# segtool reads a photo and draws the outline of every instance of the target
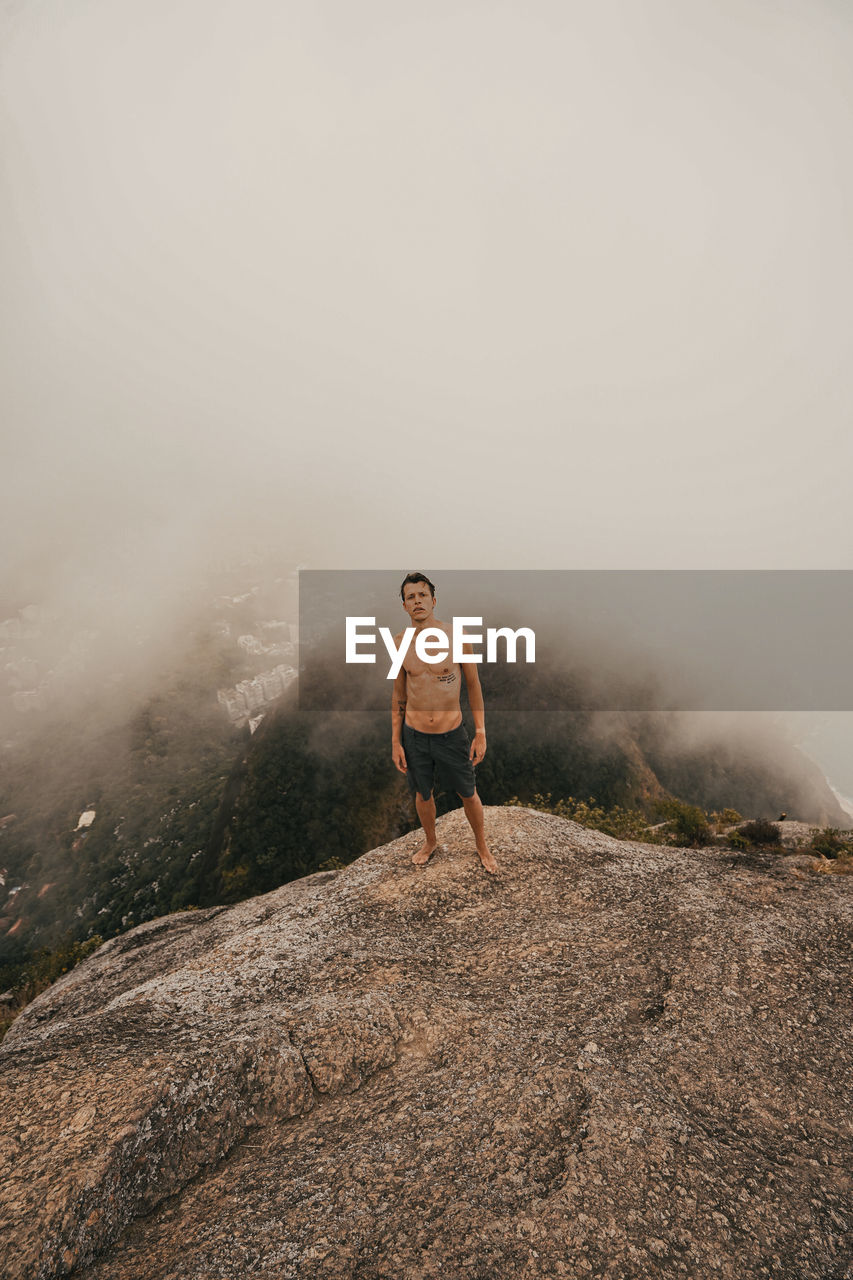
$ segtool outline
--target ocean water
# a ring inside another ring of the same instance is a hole
[[[788,712],[779,716],[795,745],[820,768],[830,788],[841,806],[850,816],[853,826],[853,712],[841,711],[837,712]]]
[[[853,799],[845,795],[834,786],[831,780],[827,777],[827,783],[841,806],[849,816],[853,823]]]

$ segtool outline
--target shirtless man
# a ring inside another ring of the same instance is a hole
[[[432,792],[436,763],[461,798],[476,844],[483,867],[492,874],[499,868],[485,841],[482,803],[476,791],[474,769],[486,753],[483,698],[476,663],[454,663],[449,655],[445,661],[428,665],[416,655],[414,637],[392,691],[392,758],[397,769],[407,777],[425,835],[424,842],[411,859],[417,865],[426,864],[437,846],[435,825],[436,807]],[[401,588],[402,604],[417,632],[430,628],[439,628],[449,635],[448,627],[434,617],[435,587],[425,575],[416,571],[406,576]],[[476,731],[471,746],[462,719],[460,703],[461,674],[465,679]],[[400,647],[403,631],[395,637],[395,646]]]

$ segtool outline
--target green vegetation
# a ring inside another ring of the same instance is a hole
[[[293,705],[280,710],[260,727],[248,753],[239,790],[217,847],[210,848],[208,885],[202,902],[230,901],[264,892],[320,869],[344,866],[366,851],[413,827],[414,813],[404,781],[390,766],[387,725],[363,716],[319,716],[302,713]]]
[[[657,802],[655,807],[658,813],[666,822],[665,832],[669,838],[667,842],[682,846],[703,846],[712,843],[712,833],[709,815],[700,808],[672,797]]]
[[[17,815],[0,832],[0,866],[7,868],[6,886],[20,886],[5,928],[0,923],[0,961],[29,964],[37,953],[56,948],[67,934],[82,941],[94,934],[108,938],[143,921],[202,902],[208,878],[205,856],[215,837],[232,772],[242,759],[248,733],[233,729],[211,693],[223,671],[217,650],[200,637],[190,656],[191,662],[163,678],[159,692],[129,707],[89,705],[72,720],[61,717],[45,723],[38,735],[5,756],[0,799],[0,815]],[[89,829],[75,830],[82,810],[94,807],[97,816]],[[18,918],[22,924],[10,935],[9,930]]]
[[[52,950],[45,948],[39,951],[26,962],[0,964],[0,987],[5,995],[10,996],[0,1008],[0,1040],[23,1007],[64,974],[73,968],[102,944],[103,939],[96,935],[83,942],[77,941],[69,937],[58,947]]]
[[[853,869],[853,831],[841,831],[837,828],[827,827],[814,833],[806,852],[812,852],[834,865],[822,869],[841,874],[849,874]]]
[[[685,847],[701,847],[715,842],[714,832],[741,820],[741,815],[731,807],[708,815],[701,809],[672,797],[657,801],[650,807],[666,821],[652,825],[640,809],[617,806],[606,807],[591,797],[583,802],[570,796],[553,800],[551,794],[537,794],[525,802],[514,796],[503,802],[508,806],[531,808],[570,820],[620,839]],[[853,874],[853,832],[828,827],[814,833],[812,841],[800,851],[820,856],[822,862],[813,864],[812,870],[824,873]],[[781,832],[777,825],[764,818],[745,823],[737,830],[729,831],[725,838],[727,847],[740,851],[758,847],[781,849]]]
[[[810,849],[826,858],[835,859],[844,852],[850,852],[853,847],[853,842],[849,839],[845,840],[839,830],[830,826],[814,833],[811,842]]]
[[[119,707],[113,700],[86,708],[72,723],[57,717],[32,741],[6,756],[0,792],[0,860],[9,893],[0,922],[0,972],[31,973],[21,990],[36,991],[48,956],[129,930],[147,920],[181,910],[237,902],[319,870],[339,868],[418,825],[408,786],[390,762],[387,711],[336,712],[341,693],[331,680],[323,690],[330,710],[300,711],[294,689],[267,714],[254,735],[234,728],[215,701],[215,689],[247,675],[214,638],[199,635],[191,652],[160,680],[156,694]],[[483,803],[530,805],[622,839],[699,847],[742,818],[728,803],[769,796],[757,811],[793,806],[794,789],[787,776],[776,777],[775,767],[718,747],[672,747],[664,718],[638,713],[607,717],[585,709],[583,680],[532,671],[508,673],[511,689],[486,688],[490,748],[476,775]],[[841,870],[851,846],[829,828],[816,852]],[[439,815],[460,804],[439,786],[436,797]],[[86,807],[97,811],[90,829],[77,830],[78,817]],[[749,847],[747,837],[735,831],[727,838],[734,847]]]
[[[550,794],[542,795],[537,793],[530,802],[523,802],[514,796],[504,802],[507,806],[532,808],[576,822],[584,827],[599,830],[620,839],[631,840],[649,840],[649,822],[639,810],[622,808],[618,805],[606,810],[591,797],[586,801],[579,801],[571,796],[552,802]]]
[[[722,811],[710,813],[710,820],[713,825],[715,830],[719,833],[732,826],[743,821],[743,817],[736,809],[730,808],[724,808]]]
[[[747,822],[740,827],[737,834],[749,845],[756,846],[781,846],[781,831],[778,825],[766,819],[758,819]]]
[[[709,844],[712,839],[709,817],[702,810],[672,797],[656,801],[653,807],[658,815],[666,820],[661,824],[652,825],[641,810],[615,805],[607,808],[591,797],[586,801],[579,801],[571,796],[552,801],[551,795],[536,794],[530,802],[522,802],[515,796],[504,803],[508,805],[530,807],[574,821],[585,827],[598,830],[620,839],[641,841],[645,843],[664,843],[679,846],[695,846]]]

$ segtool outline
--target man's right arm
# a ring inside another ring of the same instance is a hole
[[[391,721],[392,741],[392,760],[399,771],[405,774],[407,770],[405,754],[402,744],[402,727],[405,719],[406,701],[406,671],[402,669],[394,681],[392,691]]]

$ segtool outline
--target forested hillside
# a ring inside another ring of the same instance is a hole
[[[0,961],[24,961],[34,949],[97,935],[106,938],[161,914],[249,897],[322,867],[342,864],[412,828],[417,822],[406,782],[391,764],[387,713],[299,711],[295,689],[279,701],[251,737],[248,728],[234,729],[210,695],[211,673],[199,666],[135,708],[124,721],[61,724],[21,754],[4,773],[1,799],[0,866],[6,869],[7,888],[21,886],[7,901],[0,922]],[[736,738],[685,738],[678,720],[650,712],[604,714],[586,710],[556,711],[543,693],[525,710],[497,705],[488,712],[488,754],[478,770],[478,790],[487,804],[538,796],[592,798],[605,809],[617,805],[639,808],[654,822],[657,802],[670,795],[706,809],[734,808],[748,815],[775,818],[780,810],[815,824],[849,825],[818,770],[791,748],[766,736],[759,744]],[[439,789],[436,796],[441,813],[459,802]],[[83,810],[96,813],[88,829],[77,828]]]

